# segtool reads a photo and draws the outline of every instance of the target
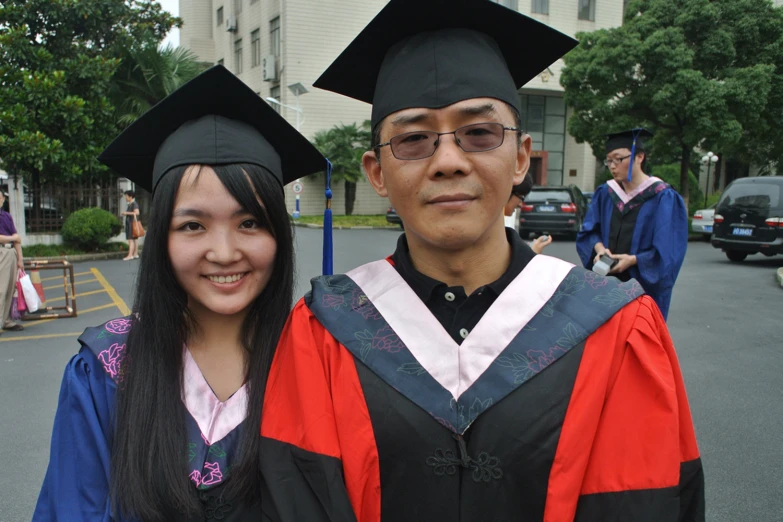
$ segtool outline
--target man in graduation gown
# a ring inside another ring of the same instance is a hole
[[[347,274],[314,278],[312,290],[297,304],[282,335],[268,381],[261,426],[264,514],[274,521],[548,521],[704,521],[703,476],[681,372],[662,316],[637,282],[604,277],[557,259],[532,253],[516,233],[503,227],[503,208],[512,186],[521,182],[529,165],[531,138],[519,131],[519,87],[576,45],[572,38],[487,0],[392,0],[314,85],[373,103],[374,150],[362,157],[369,180],[380,195],[388,196],[407,226],[392,256],[360,267]]]
[[[686,254],[688,234],[687,210],[680,195],[661,179],[645,174],[643,167],[646,157],[646,145],[652,134],[642,128],[608,135],[606,148],[607,158],[604,162],[614,177],[597,189],[576,242],[577,251],[585,267],[591,269],[595,261],[605,253],[618,261],[609,273],[623,281],[636,279],[661,310],[663,317],[667,318],[674,284]]]

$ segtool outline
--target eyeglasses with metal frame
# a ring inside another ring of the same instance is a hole
[[[440,142],[440,136],[451,134],[455,136],[456,143],[464,152],[484,152],[498,148],[504,143],[505,131],[521,132],[520,128],[506,127],[502,123],[488,122],[473,124],[461,127],[451,132],[419,131],[408,132],[394,136],[388,142],[380,144],[374,147],[376,151],[385,146],[389,146],[394,157],[401,160],[416,160],[431,157],[435,152]]]

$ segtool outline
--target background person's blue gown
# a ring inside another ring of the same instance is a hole
[[[667,184],[666,187],[645,199],[640,197],[641,205],[633,232],[630,252],[613,252],[611,253],[637,255],[637,265],[630,268],[627,273],[639,282],[647,293],[655,300],[665,318],[667,317],[674,284],[685,257],[687,247],[688,229],[687,211],[680,195]],[[610,230],[613,212],[617,212],[617,201],[611,196],[609,185],[603,184],[596,190],[581,230],[578,234],[576,244],[578,254],[585,268],[591,269],[595,255],[594,246],[599,241],[608,248],[610,243]]]

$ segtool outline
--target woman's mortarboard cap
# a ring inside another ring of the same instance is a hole
[[[280,115],[240,80],[219,64],[207,70],[162,100],[122,132],[98,157],[101,162],[149,191],[153,191],[164,174],[174,167],[193,164],[215,165],[245,163],[258,165],[269,171],[282,186],[298,178],[326,169],[326,160],[315,147]]]
[[[574,47],[578,41],[542,23],[488,0],[391,0],[316,81],[314,86],[373,104],[372,121],[373,128],[390,113],[409,108],[441,108],[466,99],[485,97],[500,99],[520,111],[518,89]]]

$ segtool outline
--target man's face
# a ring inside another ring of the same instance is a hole
[[[529,166],[531,139],[525,135],[520,148],[517,144],[517,132],[503,130],[503,143],[497,148],[480,152],[466,152],[457,145],[454,134],[439,136],[434,154],[423,159],[407,160],[395,158],[389,145],[380,148],[380,163],[372,151],[365,153],[363,163],[369,180],[379,195],[387,196],[404,223],[409,240],[422,242],[441,249],[457,250],[471,246],[489,234],[493,227],[503,227],[503,209],[508,201],[512,186],[522,182]],[[452,132],[464,126],[480,123],[499,123],[507,127],[515,127],[515,119],[511,108],[503,102],[490,98],[476,98],[459,102],[440,109],[407,109],[391,114],[381,123],[380,142],[385,143],[395,136],[416,131]]]
[[[627,148],[619,148],[621,149],[616,149],[607,154],[606,158],[610,172],[614,180],[619,183],[627,180],[629,166],[631,153],[631,150]],[[644,158],[644,153],[637,151],[635,162],[641,165]]]

